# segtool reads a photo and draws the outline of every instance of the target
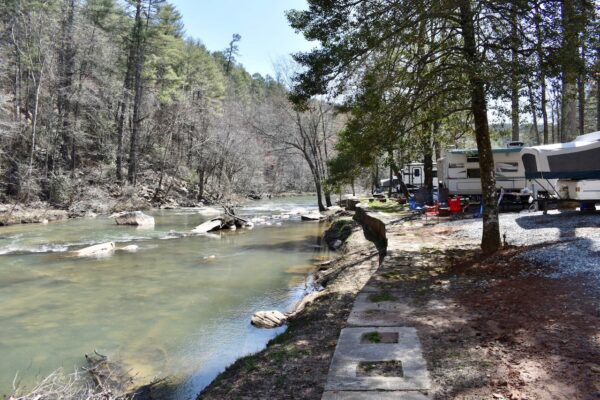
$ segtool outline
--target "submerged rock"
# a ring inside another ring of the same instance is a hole
[[[87,247],[73,252],[75,256],[84,257],[104,255],[112,252],[115,248],[115,242],[109,242]]]
[[[309,213],[311,214],[307,214],[301,215],[301,220],[306,221],[320,221],[325,219],[326,217],[319,213]]]
[[[137,246],[139,245],[129,245],[122,247],[117,249],[117,250],[133,252],[137,251],[139,247]]]
[[[118,225],[148,226],[153,226],[155,222],[152,216],[147,215],[140,211],[133,211],[131,212],[124,212],[114,215],[115,220]]]
[[[287,317],[282,313],[278,311],[258,311],[252,316],[251,323],[253,325],[260,328],[273,328],[278,327],[282,325],[287,321]]]

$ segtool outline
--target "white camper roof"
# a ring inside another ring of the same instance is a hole
[[[600,142],[600,131],[578,136],[574,141],[565,143],[560,143],[544,145],[528,147],[524,148],[522,152],[525,153],[532,153],[534,154],[539,153],[557,151],[555,150],[571,149],[579,147],[588,145],[595,142]]]
[[[600,157],[598,157],[600,149],[600,131],[578,136],[575,140],[570,142],[529,147],[523,148],[521,153],[527,177],[528,179],[544,176],[548,178],[575,179],[593,179],[600,174]]]

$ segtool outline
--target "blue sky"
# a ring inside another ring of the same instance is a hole
[[[290,9],[307,9],[306,0],[170,0],[182,14],[187,36],[199,39],[212,51],[225,49],[230,41],[233,33],[239,33],[242,37],[239,46],[240,53],[238,60],[249,72],[274,75],[273,63],[293,52],[310,50],[314,45],[304,39],[302,35],[296,34],[289,24],[283,12]]]

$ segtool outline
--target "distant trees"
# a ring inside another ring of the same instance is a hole
[[[179,182],[186,183],[191,200],[222,198],[235,192],[274,190],[311,190],[309,167],[303,159],[278,152],[278,146],[265,139],[248,125],[258,104],[279,103],[283,86],[270,76],[250,75],[235,61],[241,36],[235,34],[224,52],[210,53],[201,42],[183,37],[183,24],[178,10],[165,0],[135,0],[124,2],[113,0],[0,0],[0,201],[51,200],[58,188],[70,186],[70,182],[86,182],[73,190],[85,190],[85,186],[140,185],[151,188],[156,202],[160,204]],[[68,206],[73,195],[61,196],[60,206]],[[274,174],[273,167],[282,168]]]
[[[259,103],[256,111],[252,113],[251,125],[256,132],[281,151],[291,152],[300,155],[310,170],[316,191],[319,210],[324,211],[327,206],[332,206],[330,188],[327,184],[329,169],[327,162],[332,156],[337,134],[344,125],[341,116],[337,115],[335,107],[327,102],[316,100],[304,103],[301,107],[295,106],[288,101],[288,93],[285,86],[290,83],[292,65],[279,65],[279,79],[284,84],[275,89],[275,96]]]

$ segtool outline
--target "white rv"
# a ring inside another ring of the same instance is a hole
[[[523,148],[522,158],[527,178],[535,182],[544,182],[554,179],[558,179],[555,187],[560,199],[571,200],[600,202],[600,131],[580,136],[571,142]]]
[[[424,163],[413,162],[405,165],[405,167],[401,170],[402,174],[402,179],[409,189],[422,187],[425,181],[424,170]],[[433,187],[438,188],[438,175],[435,163],[433,166]],[[382,179],[380,182],[381,187],[385,189],[389,187],[390,179]],[[398,185],[398,178],[394,174],[392,184],[394,188]]]
[[[437,161],[438,181],[448,189],[450,195],[475,196],[481,196],[481,188],[479,158],[477,149],[457,149],[450,151],[442,158]],[[552,184],[548,182],[541,183],[529,182],[525,176],[525,171],[521,157],[522,143],[510,143],[504,148],[496,148],[492,149],[495,168],[496,186],[498,190],[503,189],[509,192],[517,192],[527,187],[532,191],[553,193]]]

